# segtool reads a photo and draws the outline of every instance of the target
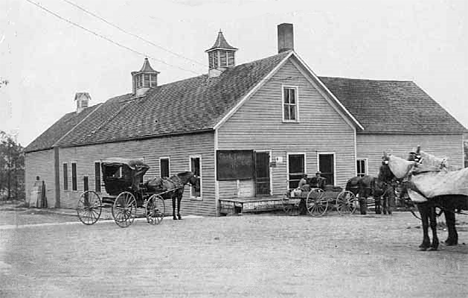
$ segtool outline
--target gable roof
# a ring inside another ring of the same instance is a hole
[[[358,133],[365,134],[386,134],[390,133],[409,134],[460,134],[466,132],[466,128],[462,125],[442,107],[412,81],[370,80],[328,77],[318,77],[326,86],[364,127],[364,130]]]
[[[218,77],[203,75],[159,86],[149,90],[144,96],[136,96],[131,93],[111,98],[104,103],[87,108],[80,113],[69,112],[25,148],[25,152],[29,152],[50,149],[56,146],[67,147],[142,139],[163,136],[211,131],[220,125],[260,86],[292,55],[308,69],[310,76],[324,86],[331,99],[338,104],[356,127],[365,129],[361,133],[396,133],[409,134],[434,133],[455,134],[467,132],[465,128],[414,83],[405,81],[382,81],[324,77],[317,77],[293,51],[287,51],[276,55],[227,69]]]
[[[159,86],[149,90],[143,97],[135,97],[132,93],[109,99],[98,108],[90,107],[79,114],[69,113],[61,119],[29,145],[25,148],[27,152],[49,149],[55,146],[66,147],[87,145],[147,138],[159,136],[201,132],[213,130],[214,126],[234,107],[241,98],[257,85],[282,61],[287,58],[290,52],[285,52],[273,56],[227,69],[219,77],[211,77],[203,75]],[[85,111],[90,114],[90,109],[94,110],[92,116],[82,121]],[[71,119],[74,125],[63,126],[64,122]]]
[[[84,119],[100,106],[100,104],[84,109],[81,113],[72,112],[66,114],[34,140],[25,148],[25,152],[35,151],[49,149],[53,147],[55,143],[68,133],[75,127]]]

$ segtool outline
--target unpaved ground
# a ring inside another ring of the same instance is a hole
[[[455,247],[442,246],[437,252],[422,252],[417,249],[422,235],[419,222],[409,213],[398,212],[390,216],[366,215],[341,216],[332,214],[319,218],[300,216],[291,217],[271,214],[210,218],[188,218],[181,221],[164,220],[160,226],[151,226],[140,220],[127,229],[118,228],[112,221],[102,221],[93,226],[78,224],[64,224],[21,227],[21,214],[16,215],[18,227],[0,228],[0,297],[249,297],[468,297],[468,245],[462,244]],[[466,217],[459,216],[460,243],[468,243],[468,226]],[[78,222],[73,216],[39,215],[51,219]],[[445,239],[447,232],[441,229],[439,233],[441,240]],[[2,211],[1,218],[7,218],[10,211]]]

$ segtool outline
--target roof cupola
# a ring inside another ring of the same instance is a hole
[[[145,58],[142,68],[138,71],[131,72],[132,77],[133,93],[138,96],[144,95],[149,89],[157,86],[157,76],[159,72],[154,70],[151,66],[147,58]]]
[[[228,43],[224,37],[221,29],[218,34],[217,38],[213,46],[207,50],[209,62],[209,76],[214,77],[218,76],[227,68],[235,66],[235,53],[238,49],[228,44]]]
[[[80,113],[83,110],[89,106],[89,101],[91,98],[88,92],[77,92],[75,95],[75,99],[77,107],[76,112],[76,113]]]

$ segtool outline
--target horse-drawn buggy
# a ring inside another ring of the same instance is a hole
[[[97,222],[101,215],[103,208],[111,208],[111,214],[116,224],[121,227],[128,227],[133,223],[138,208],[143,208],[148,222],[152,224],[158,224],[164,219],[165,205],[161,194],[154,192],[148,192],[143,185],[143,177],[150,167],[141,160],[135,159],[111,158],[101,161],[101,167],[103,180],[106,193],[102,198],[97,192],[89,190],[82,193],[79,199],[77,207],[77,213],[80,220],[87,225],[91,225]]]
[[[116,224],[121,227],[129,227],[134,221],[138,209],[142,209],[146,218],[148,223],[156,225],[162,221],[165,215],[165,205],[164,200],[172,198],[173,202],[174,216],[175,218],[175,200],[178,200],[178,214],[180,218],[180,202],[183,193],[183,189],[188,182],[195,183],[196,176],[190,172],[186,172],[180,173],[169,178],[157,178],[143,182],[144,175],[149,170],[149,166],[139,159],[109,158],[101,161],[102,176],[105,190],[101,195],[97,192],[88,190],[81,194],[76,210],[80,221],[87,225],[91,225],[97,222],[101,215],[103,208],[111,208],[111,214]]]
[[[289,190],[282,196],[283,209],[288,215],[307,214],[307,213],[313,216],[323,216],[329,211],[336,210],[340,215],[349,214],[353,214],[357,208],[357,199],[353,193],[338,186],[327,185],[322,188],[301,189],[299,188]]]

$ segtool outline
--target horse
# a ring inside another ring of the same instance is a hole
[[[360,209],[360,213],[363,215],[367,214],[367,197],[373,196],[375,183],[375,177],[368,175],[362,176],[356,176],[348,180],[345,189],[351,192],[358,197]]]
[[[185,185],[190,184],[193,186],[199,186],[199,177],[190,171],[185,171],[172,176],[168,178],[155,178],[147,181],[143,184],[148,190],[153,192],[160,193],[162,198],[165,200],[172,199],[173,215],[173,220],[181,220],[182,218],[180,213],[181,201],[183,196]],[[176,212],[176,205],[177,207],[177,215]]]
[[[440,207],[445,216],[448,232],[448,236],[444,243],[448,246],[453,246],[458,244],[458,235],[455,224],[455,209],[460,208],[467,209],[468,201],[468,196],[455,194],[439,195],[428,197],[422,194],[420,190],[414,185],[413,180],[416,175],[425,175],[426,172],[417,173],[413,170],[417,165],[417,154],[411,153],[407,160],[384,153],[382,160],[382,164],[379,170],[379,177],[381,176],[384,182],[391,183],[392,180],[399,179],[399,180],[406,179],[402,184],[406,187],[411,198],[416,205],[421,216],[423,235],[423,240],[419,247],[422,251],[430,250],[431,251],[438,250],[439,244],[439,240],[437,234],[437,230],[436,207]],[[432,243],[429,236],[429,226],[432,231]],[[393,170],[391,165],[393,161]]]

